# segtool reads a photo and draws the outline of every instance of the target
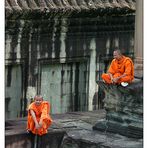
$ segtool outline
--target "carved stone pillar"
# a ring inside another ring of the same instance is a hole
[[[135,61],[134,59],[135,67],[135,76],[142,77],[143,75],[143,0],[137,0],[136,3],[136,9],[135,24]]]

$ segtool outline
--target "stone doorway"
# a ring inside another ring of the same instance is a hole
[[[52,114],[59,113],[63,113],[71,111],[87,111],[88,109],[88,69],[87,62],[69,62],[71,63],[66,63],[58,64],[60,63],[50,64],[43,64],[41,65],[40,76],[40,92],[46,100],[50,101],[51,107],[51,112]]]

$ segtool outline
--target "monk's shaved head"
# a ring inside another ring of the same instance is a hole
[[[113,55],[115,59],[119,60],[122,56],[121,50],[116,49],[115,51],[114,49]]]
[[[43,97],[41,95],[37,95],[33,98],[35,99],[39,98],[43,100]]]
[[[122,54],[121,50],[117,49],[113,51],[118,53],[118,55],[122,55]]]
[[[40,95],[36,95],[34,98],[35,103],[36,105],[40,105],[43,100],[43,97]]]

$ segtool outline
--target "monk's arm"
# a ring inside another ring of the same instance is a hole
[[[111,80],[113,84],[113,76],[109,71],[108,73],[111,79]]]
[[[113,78],[112,81],[112,82],[116,82],[114,83],[118,82],[119,79],[126,76],[126,74],[124,74],[118,77]]]
[[[116,61],[114,60],[113,60],[110,65],[108,71],[108,73],[114,75],[116,70],[116,66],[114,65],[116,65]]]
[[[39,126],[37,119],[36,118],[36,116],[33,110],[30,110],[30,113],[32,117],[35,124],[36,129],[40,128],[40,124]]]
[[[124,74],[131,76],[132,74],[132,64],[130,60],[127,60],[125,64],[125,70]]]
[[[111,80],[113,84],[113,75],[115,72],[115,61],[113,60],[110,65],[109,70],[108,68],[108,73],[111,79]]]
[[[128,75],[125,73],[117,78],[119,78],[119,79],[124,77]]]
[[[45,119],[46,119],[48,114],[49,114],[49,110],[50,108],[49,103],[45,103],[42,110],[41,119],[40,117],[39,125],[42,126],[44,118]]]

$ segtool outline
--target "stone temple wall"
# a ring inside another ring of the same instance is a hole
[[[134,13],[135,9],[131,9],[128,5],[119,10],[114,7],[109,8],[104,6],[103,11],[99,9],[89,9],[81,11],[62,11],[62,9],[57,9],[57,11],[49,11],[31,10],[23,9],[24,5],[20,1],[15,6],[15,1],[6,2],[10,5],[6,5],[5,46],[6,80],[6,118],[13,118],[27,115],[26,114],[26,109],[32,97],[37,93],[41,93],[45,99],[51,102],[51,113],[63,113],[69,111],[84,111],[98,109],[100,105],[98,100],[98,87],[96,84],[96,79],[100,79],[100,75],[106,70],[112,56],[112,52],[115,47],[121,48],[123,52],[133,57],[134,53]],[[19,10],[17,5],[23,6],[20,12]],[[17,108],[14,112],[12,108]],[[79,5],[83,4],[81,1]]]

